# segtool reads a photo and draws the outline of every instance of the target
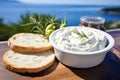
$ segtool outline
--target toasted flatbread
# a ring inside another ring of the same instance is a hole
[[[52,50],[45,51],[40,53],[34,54],[26,54],[20,53],[10,50],[9,50],[5,52],[3,56],[2,61],[3,65],[8,69],[15,72],[23,73],[27,72],[28,73],[36,73],[45,69],[49,67],[54,63],[55,59],[55,55]]]
[[[11,49],[14,51],[24,53],[37,53],[52,49],[53,47],[50,45],[48,40],[44,38],[44,36],[40,34],[28,33],[20,33],[13,35],[10,39],[9,37],[8,44],[8,45],[10,48]]]

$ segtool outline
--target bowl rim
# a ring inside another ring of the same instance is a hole
[[[109,34],[108,33],[101,30],[95,29],[96,28],[91,28],[92,29],[98,30],[99,31],[103,33],[103,35],[104,33],[107,38],[109,42],[108,46],[103,49],[97,51],[89,52],[82,51],[80,52],[81,51],[76,51],[68,50],[58,46],[58,45],[55,44],[53,40],[54,40],[55,34],[59,31],[63,30],[64,29],[76,27],[83,27],[81,26],[69,26],[67,27],[58,29],[52,32],[49,38],[49,41],[50,43],[54,48],[67,53],[70,54],[83,55],[88,55],[97,54],[109,51],[115,44],[115,41],[113,37]],[[90,28],[90,27],[84,27],[86,28]]]

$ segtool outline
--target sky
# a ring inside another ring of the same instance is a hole
[[[37,4],[71,4],[84,5],[115,5],[120,6],[120,0],[15,0],[23,3]]]

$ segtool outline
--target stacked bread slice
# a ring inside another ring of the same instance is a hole
[[[55,59],[55,55],[52,49],[52,46],[50,45],[48,40],[43,37],[45,36],[41,35],[32,33],[20,33],[13,35],[8,41],[8,45],[10,48],[10,50],[9,50],[4,53],[2,61],[4,66],[8,69],[12,71],[23,73],[27,72],[28,73],[35,73],[43,70],[49,67],[54,63]]]

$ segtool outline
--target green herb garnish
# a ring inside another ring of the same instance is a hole
[[[74,33],[75,33],[81,37],[84,37],[88,39],[88,38],[84,32],[82,30],[81,32],[83,33],[81,33],[76,29],[75,28]]]

